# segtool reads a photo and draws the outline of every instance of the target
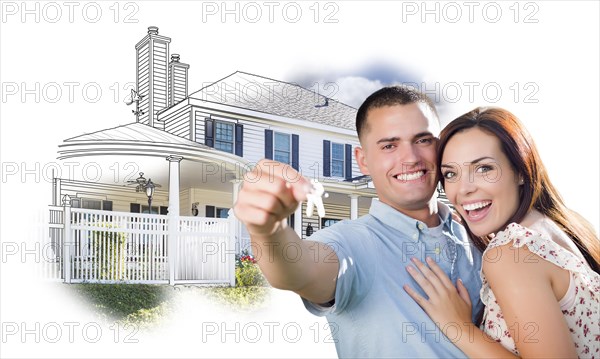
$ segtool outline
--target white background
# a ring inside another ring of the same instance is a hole
[[[190,64],[190,92],[239,70],[283,81],[295,81],[307,86],[316,83],[322,93],[356,106],[371,92],[389,82],[426,82],[426,89],[441,100],[440,111],[444,123],[479,105],[497,105],[511,110],[524,121],[537,143],[550,175],[569,207],[577,211],[599,229],[599,3],[595,1],[487,2],[302,2],[230,2],[154,1],[122,2],[2,2],[0,30],[2,99],[0,116],[2,176],[1,209],[2,243],[32,241],[37,223],[32,215],[51,202],[51,184],[42,169],[56,160],[57,147],[65,138],[133,122],[132,109],[123,104],[129,82],[135,82],[135,44],[145,36],[148,26],[159,26],[159,34],[171,37],[171,53],[181,53],[181,61]],[[7,357],[198,357],[218,356],[271,357],[335,356],[333,344],[328,344],[323,329],[323,321],[306,313],[295,295],[276,293],[270,311],[227,317],[203,304],[200,298],[188,298],[161,329],[152,333],[135,333],[138,343],[125,343],[128,330],[117,334],[105,327],[98,344],[85,341],[95,336],[92,328],[84,339],[82,327],[93,320],[77,300],[51,287],[30,280],[26,268],[32,267],[33,256],[25,257],[26,267],[18,256],[3,255],[1,283],[1,320],[6,330],[6,323],[19,323],[19,329],[34,329],[39,322],[39,344],[34,334],[6,336],[2,338],[0,354]],[[238,344],[234,335],[202,337],[207,324],[215,322],[241,334]],[[282,328],[292,322],[303,330],[296,344],[284,340],[296,338],[292,328],[284,334]],[[54,337],[51,323],[58,323],[64,333],[57,343],[48,343]],[[263,334],[256,344],[249,343],[255,338],[253,322],[257,322]],[[65,322],[77,322],[71,345]],[[273,344],[269,339],[269,321],[276,322]],[[15,174],[5,172],[14,163],[19,171]],[[323,87],[333,81],[335,92]],[[233,12],[223,17],[225,6]],[[74,89],[71,99],[68,85]]]

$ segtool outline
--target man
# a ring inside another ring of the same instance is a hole
[[[422,261],[429,255],[439,264],[455,283],[458,278],[463,281],[471,297],[474,319],[481,308],[479,299],[481,255],[470,246],[463,227],[452,220],[450,208],[436,200],[436,137],[440,128],[434,104],[425,95],[405,87],[395,86],[378,90],[366,99],[357,112],[356,126],[361,146],[354,150],[361,173],[371,176],[379,199],[373,200],[369,214],[356,220],[344,221],[315,233],[310,240],[302,241],[293,230],[285,225],[285,220],[306,197],[307,180],[285,181],[296,177],[292,170],[271,161],[261,161],[244,183],[234,210],[238,218],[246,225],[254,246],[263,253],[258,259],[259,266],[273,287],[293,291],[300,295],[309,311],[317,315],[326,315],[331,326],[339,357],[464,357],[463,353],[453,345],[402,288],[406,283],[418,288],[406,270],[414,256]],[[285,249],[291,245],[302,250],[301,259],[287,260]],[[455,332],[459,335],[470,335],[461,331],[462,323],[457,323]]]

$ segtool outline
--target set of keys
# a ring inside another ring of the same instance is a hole
[[[323,198],[328,198],[329,194],[325,192],[323,185],[318,181],[314,179],[310,179],[311,186],[309,190],[306,195],[307,197],[306,213],[307,217],[312,217],[314,208],[312,207],[316,207],[317,213],[321,218],[325,216],[325,211],[323,203]]]

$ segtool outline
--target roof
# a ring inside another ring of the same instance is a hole
[[[206,101],[253,110],[254,111],[303,120],[347,129],[355,131],[355,121],[357,109],[295,84],[276,80],[240,71],[236,72],[193,93],[188,97]]]
[[[139,123],[128,124],[95,132],[74,137],[64,140],[64,142],[87,141],[104,141],[108,140],[113,141],[140,142],[147,142],[184,145],[194,146],[204,148],[209,148],[209,147],[198,143],[143,124]]]

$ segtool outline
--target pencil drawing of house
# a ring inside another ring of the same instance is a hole
[[[356,109],[298,85],[244,72],[237,71],[193,93],[188,92],[189,65],[182,62],[179,55],[170,53],[170,38],[158,34],[158,27],[148,27],[148,33],[136,45],[136,87],[127,102],[134,108],[135,122],[66,139],[59,145],[58,158],[62,161],[90,161],[108,166],[113,163],[128,176],[117,180],[90,181],[61,178],[54,178],[50,223],[51,239],[55,250],[57,277],[64,281],[75,282],[211,283],[234,284],[234,256],[244,250],[252,250],[247,232],[231,213],[244,174],[261,158],[270,158],[290,165],[305,177],[320,180],[329,195],[324,201],[326,214],[324,218],[306,216],[303,204],[287,221],[302,238],[340,220],[355,218],[367,212],[375,193],[367,178],[361,175],[352,153],[359,142],[354,128]]]

